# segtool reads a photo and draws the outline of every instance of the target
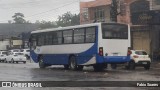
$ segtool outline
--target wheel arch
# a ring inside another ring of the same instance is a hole
[[[44,56],[41,54],[39,54],[37,58],[38,63],[39,62],[40,58]]]
[[[76,55],[72,54],[70,54],[68,58],[69,60],[72,56],[76,57]]]
[[[71,57],[76,57],[76,55],[74,54],[69,54],[68,57],[68,65],[69,65],[71,61],[70,60]]]

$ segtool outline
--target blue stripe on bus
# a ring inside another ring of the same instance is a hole
[[[44,61],[46,64],[58,65],[62,65],[70,63],[69,62],[68,59],[69,61],[69,56],[72,54],[57,54],[51,55],[53,54],[49,54],[47,55],[43,55]],[[96,55],[97,51],[97,46],[95,43],[93,46],[86,51],[76,54],[74,54],[76,58],[77,62],[77,64],[83,64],[89,61],[93,56],[94,55]]]
[[[43,57],[44,63],[54,65],[59,65],[68,64],[69,56],[70,55],[72,54],[43,54]],[[94,56],[96,56],[97,50],[97,44],[94,44],[93,46],[86,51],[82,52],[78,54],[73,54],[76,56],[77,64],[82,64],[87,62]],[[35,51],[31,51],[32,60],[33,58],[34,62],[38,63],[36,62],[38,62],[38,58],[36,57],[39,56],[35,53],[33,52]]]
[[[122,63],[129,62],[130,60],[130,56],[99,56],[95,47],[97,47],[97,46],[95,43],[91,48],[84,52],[77,54],[75,54],[77,62],[77,64],[83,64],[87,62],[94,56],[96,56],[96,63]],[[43,55],[44,61],[46,64],[57,65],[59,65],[68,64],[69,55],[63,54],[53,54],[55,55],[49,54],[45,54],[47,55]],[[31,53],[33,54],[31,55],[34,61],[37,63],[38,61],[37,56],[39,56],[32,51]]]
[[[130,60],[130,56],[104,56],[104,61],[107,63],[123,63],[131,61]]]

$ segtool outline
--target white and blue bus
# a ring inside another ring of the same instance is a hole
[[[30,43],[30,53],[31,58],[34,62],[39,63],[39,67],[41,68],[45,68],[46,66],[55,65],[64,65],[64,68],[67,69],[78,70],[82,70],[84,65],[85,66],[93,66],[95,71],[102,70],[103,70],[106,64],[114,64],[125,63],[130,61],[130,56],[126,55],[128,54],[128,47],[130,47],[130,30],[129,25],[122,24],[118,23],[94,23],[90,24],[80,25],[59,28],[55,28],[40,30],[33,31],[31,32]]]

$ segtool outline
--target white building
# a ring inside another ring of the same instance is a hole
[[[13,39],[4,39],[6,40],[1,40],[0,43],[0,50],[4,50],[13,49],[21,49],[23,44],[22,41],[22,40],[15,39],[17,40]]]
[[[0,41],[0,50],[7,50],[10,46],[10,41],[11,40],[8,39]]]

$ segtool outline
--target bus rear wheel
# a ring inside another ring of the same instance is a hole
[[[64,69],[68,70],[69,69],[69,65],[64,65]]]
[[[39,60],[39,67],[41,68],[45,68],[46,66],[44,62],[43,57],[40,57]]]
[[[75,70],[82,71],[84,66],[80,65],[77,65],[76,57],[75,56],[71,56],[70,59],[70,61],[69,66],[71,70]]]
[[[117,64],[111,64],[111,68],[113,69],[117,69]]]
[[[94,71],[99,72],[99,71],[103,71],[104,69],[104,65],[102,64],[95,64],[94,66],[93,64]]]
[[[130,61],[128,66],[129,70],[135,70],[135,62],[134,61]]]

